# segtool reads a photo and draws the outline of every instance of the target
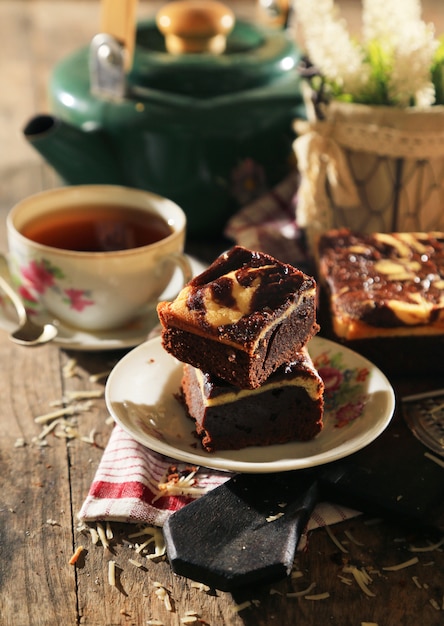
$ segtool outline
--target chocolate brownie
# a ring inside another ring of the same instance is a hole
[[[299,440],[304,441],[312,439],[321,431],[324,405],[323,395],[324,385],[305,348],[297,354],[293,362],[282,366],[258,389],[242,389],[233,386],[206,372],[185,363],[182,384],[182,398],[189,416],[195,421],[197,434],[200,438],[203,446],[207,451],[234,449],[239,449],[249,446],[265,446]]]
[[[296,354],[319,329],[316,319],[316,281],[292,266],[281,262],[266,254],[236,246],[215,260],[207,269],[188,284],[173,302],[163,302],[158,305],[158,313],[162,328],[162,342],[165,349],[179,360],[211,373],[240,388],[257,388],[283,363],[291,362]]]
[[[438,335],[444,335],[444,233],[436,232],[355,234],[347,229],[328,231],[321,236],[318,244],[319,282],[326,287],[333,331],[337,337],[349,340],[382,337],[404,337]]]

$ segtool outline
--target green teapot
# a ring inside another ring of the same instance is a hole
[[[55,67],[49,84],[50,114],[37,115],[25,125],[24,136],[54,168],[67,184],[116,184],[145,189],[171,199],[181,206],[187,215],[188,235],[192,238],[220,236],[227,221],[236,211],[273,187],[295,167],[292,146],[294,138],[293,119],[305,116],[297,67],[301,54],[287,31],[237,19],[228,7],[210,0],[182,0],[167,3],[154,18],[134,25],[134,38],[130,60],[128,54],[129,46],[108,32],[97,33],[89,46],[74,53]]]

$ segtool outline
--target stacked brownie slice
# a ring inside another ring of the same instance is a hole
[[[188,414],[195,421],[196,431],[207,451],[269,445],[296,440],[310,440],[322,430],[323,404],[323,384],[309,356],[306,345],[319,329],[316,319],[316,282],[301,271],[266,254],[236,246],[216,259],[209,268],[191,281],[172,302],[162,302],[157,306],[162,329],[162,342],[165,350],[184,363],[181,396]]]

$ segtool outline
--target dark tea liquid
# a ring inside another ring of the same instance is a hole
[[[87,207],[73,206],[39,218],[26,224],[21,231],[24,236],[38,243],[57,248],[77,251],[100,252],[123,250],[140,247],[154,243],[163,239],[172,233],[172,229],[162,217],[136,208],[106,204],[108,205],[94,205]]]

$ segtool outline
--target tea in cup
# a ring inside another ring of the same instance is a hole
[[[182,279],[179,289],[192,278],[192,270],[188,259],[183,252],[186,232],[186,217],[181,208],[172,201],[143,190],[110,185],[81,185],[56,188],[28,197],[14,206],[7,217],[7,232],[11,273],[28,310],[44,310],[62,322],[87,331],[105,331],[124,326],[143,312],[148,305],[155,305],[170,283],[177,267],[181,269]]]

